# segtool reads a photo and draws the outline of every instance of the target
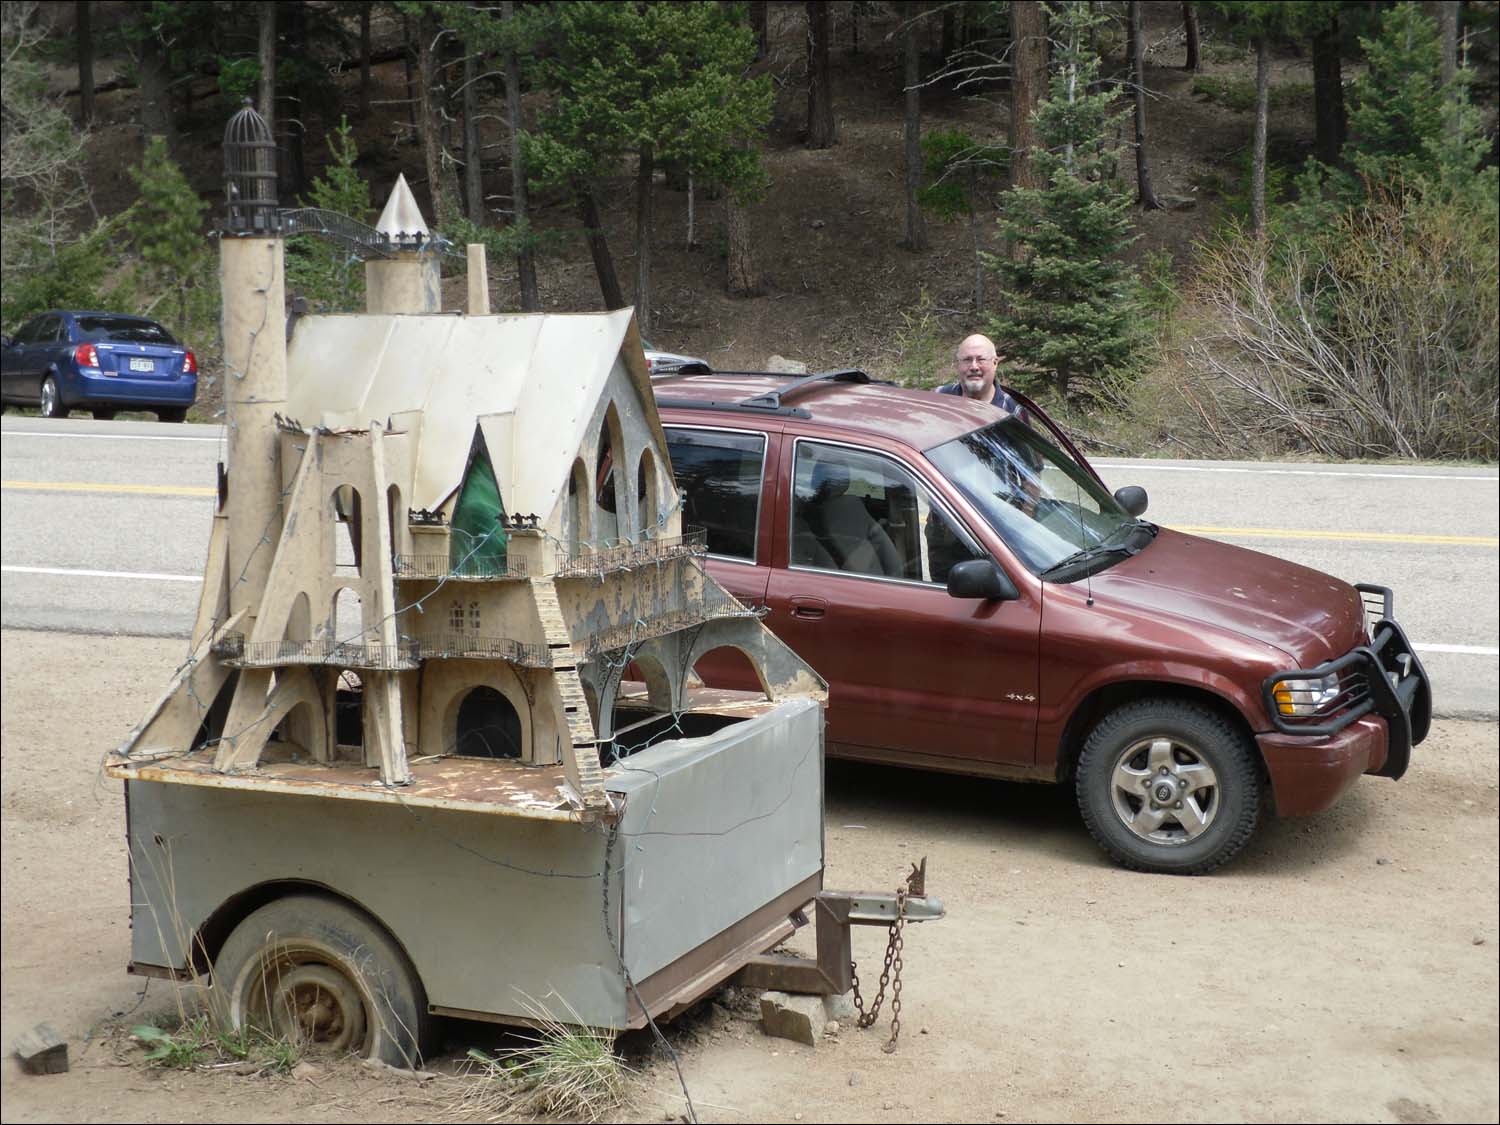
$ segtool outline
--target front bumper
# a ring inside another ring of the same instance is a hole
[[[1283,816],[1304,816],[1321,812],[1330,807],[1363,775],[1370,772],[1381,773],[1388,760],[1387,724],[1379,718],[1366,715],[1332,736],[1312,736],[1271,733],[1257,735],[1256,740],[1271,781],[1277,814]]]
[[[1400,779],[1409,765],[1412,748],[1426,737],[1431,724],[1431,691],[1429,678],[1400,626],[1393,620],[1391,589],[1367,584],[1356,585],[1374,619],[1370,629],[1371,643],[1311,669],[1286,670],[1267,677],[1262,686],[1264,705],[1278,735],[1300,736],[1295,742],[1305,744],[1306,738],[1331,739],[1357,723],[1368,723],[1367,715],[1384,719],[1386,750],[1379,763],[1372,762],[1364,772]],[[1310,715],[1291,716],[1281,713],[1275,697],[1275,685],[1289,681],[1319,682],[1337,676],[1339,690],[1336,697]],[[1319,748],[1332,743],[1315,742]]]

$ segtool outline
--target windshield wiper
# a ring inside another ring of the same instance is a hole
[[[1100,541],[1076,551],[1040,572],[1038,576],[1045,580],[1064,580],[1083,576],[1084,572],[1093,573],[1090,564],[1116,556],[1125,557],[1133,556],[1155,537],[1157,528],[1143,520],[1132,520],[1118,526]]]

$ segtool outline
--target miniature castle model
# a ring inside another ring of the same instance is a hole
[[[487,316],[482,252],[472,253],[469,315],[442,315],[435,244],[404,178],[399,178],[377,228],[390,252],[367,262],[367,314],[294,317],[283,335],[283,245],[275,223],[274,185],[252,170],[232,180],[230,225],[221,241],[228,452],[189,661],[122,753],[133,762],[188,755],[179,766],[234,778],[278,764],[328,766],[354,757],[386,786],[444,790],[443,771],[415,774],[411,763],[461,757],[509,760],[519,768],[562,767],[566,802],[585,811],[609,808],[601,767],[612,759],[616,703],[627,672],[646,683],[645,711],[664,717],[684,714],[695,661],[710,650],[729,645],[747,654],[769,699],[825,696],[818,677],[702,570],[702,534],[682,527],[679,500],[632,313]],[[229,132],[254,130],[246,109]]]

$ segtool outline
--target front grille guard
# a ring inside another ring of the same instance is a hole
[[[1272,725],[1282,733],[1324,737],[1336,734],[1367,714],[1376,713],[1387,720],[1388,737],[1387,758],[1377,775],[1400,778],[1409,764],[1411,748],[1425,739],[1431,723],[1431,691],[1428,676],[1400,626],[1393,619],[1393,594],[1389,588],[1368,584],[1356,584],[1372,623],[1369,629],[1371,642],[1314,668],[1283,671],[1267,677],[1262,685],[1263,699]],[[1282,715],[1273,696],[1276,683],[1288,682],[1295,692],[1297,681],[1319,682],[1332,674],[1338,677],[1338,694],[1314,714],[1303,717]]]

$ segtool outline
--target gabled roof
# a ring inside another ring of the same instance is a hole
[[[406,412],[418,412],[414,477],[407,489],[407,504],[414,509],[435,509],[461,482],[476,427],[481,421],[499,485],[509,510],[548,516],[565,484],[616,359],[622,362],[636,387],[660,450],[665,447],[631,309],[606,313],[467,316],[359,314],[305,317],[298,321],[288,352],[288,414],[300,423],[334,429],[366,429]]]

